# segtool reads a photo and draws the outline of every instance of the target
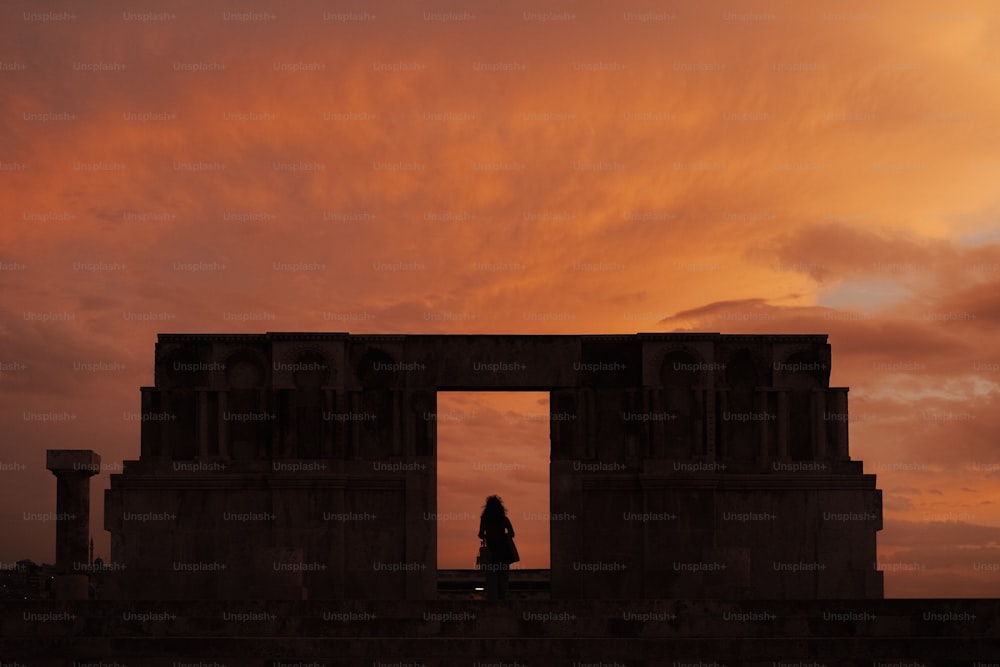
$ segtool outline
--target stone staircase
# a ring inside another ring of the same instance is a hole
[[[454,570],[438,570],[438,599],[463,600],[477,600],[485,598],[484,583],[484,575],[477,570]],[[524,569],[514,567],[509,573],[508,599],[526,599],[537,600],[550,598],[550,569]]]

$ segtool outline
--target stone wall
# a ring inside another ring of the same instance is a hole
[[[605,667],[764,667],[808,665],[812,667],[916,667],[987,667],[1000,656],[1000,621],[996,600],[911,599],[903,600],[756,601],[674,600],[604,601],[586,600],[481,602],[463,601],[135,602],[0,603],[0,656],[27,667],[114,665],[121,667],[306,667],[494,667],[580,667],[598,665]]]
[[[437,390],[549,390],[551,415],[550,511],[560,519],[550,523],[553,598],[765,598],[882,597],[882,574],[875,569],[875,534],[881,527],[881,492],[848,453],[847,388],[829,387],[831,353],[825,335],[642,334],[630,335],[375,335],[272,333],[259,335],[161,334],[156,349],[155,386],[142,388],[142,455],[113,477],[106,499],[105,527],[112,533],[112,562],[123,566],[107,594],[125,598],[430,599],[436,595],[436,528],[423,517],[436,513],[436,400]]]

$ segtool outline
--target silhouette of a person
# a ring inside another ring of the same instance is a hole
[[[514,531],[500,496],[492,495],[487,498],[482,514],[478,535],[480,539],[485,541],[490,553],[490,562],[485,565],[487,598],[491,600],[505,599],[508,585],[509,565],[516,560],[512,547]]]

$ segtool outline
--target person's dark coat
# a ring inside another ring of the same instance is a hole
[[[514,532],[510,521],[507,517],[497,520],[490,520],[482,519],[479,531],[479,539],[485,539],[491,555],[491,562],[508,565],[515,561],[510,545],[514,536]]]

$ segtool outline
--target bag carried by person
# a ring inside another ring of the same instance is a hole
[[[509,563],[514,563],[519,562],[520,559],[518,551],[512,537],[507,537],[507,542],[509,558]]]
[[[482,569],[492,562],[492,558],[491,553],[487,545],[485,540],[481,540],[481,544],[479,550],[476,560],[476,569]]]

